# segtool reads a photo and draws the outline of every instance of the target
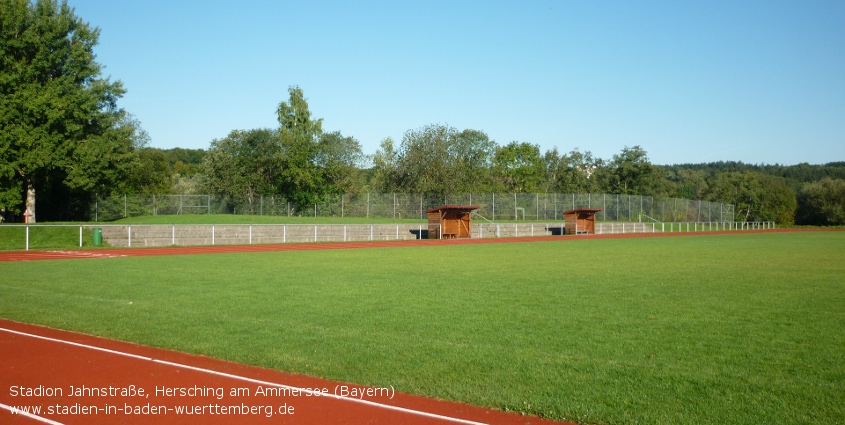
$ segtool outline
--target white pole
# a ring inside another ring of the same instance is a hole
[[[83,228],[81,225],[79,228],[79,247],[81,248],[83,245]]]
[[[131,247],[131,225],[129,225],[128,228],[128,247]]]
[[[25,250],[29,251],[30,241],[30,229],[28,224],[26,227]]]

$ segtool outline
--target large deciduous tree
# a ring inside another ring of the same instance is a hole
[[[281,189],[283,194],[302,210],[313,204],[319,199],[323,185],[323,176],[315,161],[317,154],[319,141],[322,134],[322,119],[312,119],[308,105],[301,88],[295,86],[289,88],[289,100],[281,102],[277,109],[278,120],[280,124],[279,134],[282,150],[282,156],[283,168],[281,172]]]
[[[280,159],[281,148],[277,132],[269,129],[257,129],[245,131],[234,130],[225,138],[213,141],[203,160],[203,169],[206,176],[206,188],[212,193],[225,196],[233,200],[236,205],[245,200],[248,211],[253,211],[259,195],[274,195],[281,170]]]
[[[659,175],[656,168],[649,162],[646,151],[639,146],[635,146],[631,148],[624,147],[620,154],[614,155],[610,164],[610,182],[613,187],[614,193],[622,194],[643,195],[651,195],[654,193]]]
[[[106,187],[121,180],[132,156],[132,137],[136,128],[123,120],[125,113],[117,107],[117,101],[124,93],[123,84],[101,77],[101,66],[95,60],[93,49],[98,42],[99,32],[77,16],[65,1],[41,0],[31,3],[26,0],[0,0],[0,126],[0,207],[18,212],[25,192],[25,209],[31,221],[35,221],[37,192],[46,186],[60,184],[71,190],[93,190]]]
[[[514,141],[507,145],[497,148],[494,157],[493,174],[499,190],[517,193],[527,193],[539,191],[542,186],[546,173],[546,165],[540,153],[539,146],[524,142],[518,142]]]
[[[385,139],[373,158],[375,189],[388,192],[402,191],[442,197],[446,194],[477,192],[488,190],[493,156],[496,146],[484,132],[469,129],[461,131],[446,125],[434,124],[417,129],[406,131],[398,150],[391,139]]]
[[[279,183],[281,193],[290,199],[301,211],[318,202],[323,196],[351,190],[353,181],[357,178],[356,172],[361,165],[363,156],[359,142],[351,137],[344,137],[340,132],[322,133],[322,119],[313,119],[301,88],[294,86],[289,88],[289,99],[280,103],[277,110],[280,127],[278,133],[281,147],[280,158],[281,169]]]
[[[561,161],[562,168],[556,177],[555,190],[565,193],[598,193],[607,190],[606,185],[606,167],[604,161],[599,158],[595,158],[590,151],[582,152],[575,148],[567,154],[561,156]]]

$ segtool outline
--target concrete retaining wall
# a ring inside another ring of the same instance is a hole
[[[118,225],[86,226],[102,228],[104,242],[116,247],[138,246],[265,244],[352,241],[428,239],[427,224],[376,224],[320,225],[288,224],[282,225]],[[549,223],[476,223],[472,225],[472,234],[474,238],[538,237],[564,234],[564,222]],[[734,230],[733,223],[617,223],[600,222],[596,224],[596,234],[683,232],[725,230]]]

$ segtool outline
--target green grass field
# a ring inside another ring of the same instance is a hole
[[[394,386],[397,390],[583,423],[618,424],[761,424],[841,424],[845,410],[845,232],[809,232],[624,239],[239,254],[228,254],[0,263],[0,316],[300,373],[370,385]]]

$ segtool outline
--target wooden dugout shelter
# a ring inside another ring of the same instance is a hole
[[[454,205],[443,205],[438,207],[426,210],[428,217],[428,239],[442,239],[465,238],[471,238],[471,217],[472,211],[479,209],[479,206]]]
[[[595,234],[595,221],[596,213],[603,210],[599,208],[579,208],[563,212],[565,219],[565,234]]]

